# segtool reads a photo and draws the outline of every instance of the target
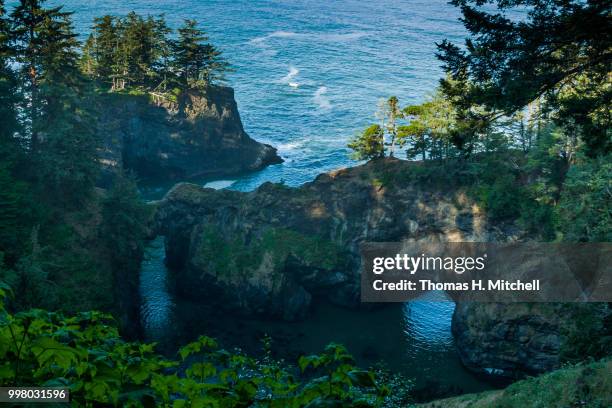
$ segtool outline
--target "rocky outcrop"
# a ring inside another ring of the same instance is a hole
[[[458,350],[465,365],[476,372],[510,377],[523,373],[536,374],[558,368],[561,343],[559,326],[562,318],[558,313],[559,307],[549,305],[482,303],[463,303],[457,305],[453,316],[452,329]]]
[[[189,184],[178,184],[158,205],[157,218],[158,232],[166,236],[168,261],[179,271],[176,281],[179,290],[187,296],[211,299],[223,294],[223,305],[245,313],[278,316],[290,320],[305,316],[312,297],[325,296],[339,304],[354,306],[359,305],[360,243],[368,241],[431,240],[436,241],[493,241],[510,237],[518,231],[509,227],[489,224],[485,215],[461,188],[431,188],[410,180],[411,171],[416,164],[387,158],[361,166],[320,175],[314,181],[296,189],[269,183],[252,192],[218,191]]]
[[[360,243],[365,242],[415,241],[420,242],[504,242],[526,239],[525,233],[511,223],[491,222],[462,187],[434,184],[425,177],[420,164],[385,158],[356,167],[323,174],[298,189],[268,182],[253,192],[220,191],[189,184],[178,184],[156,205],[155,230],[166,237],[167,260],[173,271],[173,280],[180,295],[208,302],[215,302],[221,307],[245,314],[271,316],[291,320],[305,316],[313,299],[325,297],[338,304],[354,307],[360,306]],[[459,303],[453,317],[453,331],[461,357],[466,366],[479,373],[512,378],[544,372],[559,366],[563,351],[571,332],[581,332],[576,322],[603,321],[600,313],[590,307],[544,304]]]
[[[611,312],[607,303],[568,304],[564,303],[513,303],[509,304],[491,303],[458,303],[453,316],[452,329],[459,353],[464,364],[472,370],[479,373],[514,379],[546,372],[560,367],[564,355],[586,358],[583,354],[595,345],[605,329],[603,326],[609,318]]]
[[[227,175],[260,169],[270,164],[283,162],[273,147],[257,142],[249,137],[243,129],[232,88],[215,86],[203,91],[190,91],[175,95],[162,96],[155,94],[138,95],[110,94],[102,96],[99,108],[98,132],[104,144],[101,160],[108,170],[119,167],[134,170],[141,179],[170,180],[209,176]]]

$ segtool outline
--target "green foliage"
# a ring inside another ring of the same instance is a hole
[[[223,81],[225,72],[229,71],[229,66],[219,49],[209,42],[205,32],[197,27],[197,22],[193,20],[186,20],[184,26],[178,29],[178,39],[172,39],[173,32],[168,26],[163,15],[154,18],[150,16],[145,18],[131,11],[126,17],[103,16],[94,20],[93,31],[84,45],[80,65],[82,70],[101,85],[110,86],[111,91],[121,91],[125,89],[139,88],[171,97],[173,88],[187,89],[192,88],[203,89],[212,84]]]
[[[150,208],[142,201],[135,181],[132,176],[119,173],[116,177],[115,181],[107,196],[103,201],[102,215],[103,221],[102,236],[107,245],[109,255],[113,260],[113,269],[118,273],[126,269],[132,270],[140,264],[139,256],[144,250],[144,239],[147,233],[147,224],[150,214]],[[134,265],[122,265],[122,262],[136,263]]]
[[[10,66],[10,58],[13,52],[10,46],[11,35],[10,22],[5,15],[4,1],[0,0],[0,147],[5,153],[6,143],[9,142],[15,132],[19,130],[16,108],[21,98],[21,94],[19,90],[16,74]],[[2,159],[5,159],[4,154]]]
[[[184,25],[178,29],[179,38],[174,45],[174,55],[173,64],[184,86],[199,88],[205,87],[218,80],[222,80],[224,73],[228,70],[229,65],[221,55],[221,53],[215,46],[208,42],[208,38],[203,30],[199,29],[195,20],[185,20]]]
[[[609,2],[603,1],[586,2],[577,0],[542,0],[492,1],[493,7],[486,6],[483,0],[453,0],[453,4],[461,8],[464,24],[470,35],[463,48],[446,41],[439,45],[439,56],[453,81],[443,80],[443,89],[446,95],[453,99],[458,111],[461,131],[457,135],[456,144],[461,148],[467,146],[497,118],[515,114],[534,102],[544,105],[543,112],[570,133],[580,134],[590,156],[608,153],[612,147],[610,132],[610,116],[609,107],[612,88],[610,81],[610,67],[612,63],[612,50],[610,46],[610,35],[612,24],[609,13]],[[517,18],[515,12],[523,13],[521,18]]]
[[[424,407],[433,408],[461,408],[465,407],[476,408],[521,408],[525,407],[540,408],[557,408],[578,407],[601,408],[609,407],[612,403],[612,385],[610,381],[610,373],[612,369],[612,362],[609,358],[595,363],[577,365],[563,368],[540,376],[519,381],[502,390],[487,391],[482,393],[465,395],[424,404]]]
[[[567,305],[568,310],[567,314],[572,316],[572,320],[570,324],[565,325],[563,332],[564,340],[561,345],[560,352],[561,361],[573,364],[589,360],[591,361],[610,356],[610,350],[612,350],[612,310],[609,303],[597,303],[593,304],[583,304],[579,305],[571,304]]]
[[[378,103],[378,108],[375,115],[381,123],[371,125],[360,134],[356,136],[349,142],[348,147],[353,150],[353,158],[357,160],[383,158],[387,150],[390,158],[394,156],[396,147],[402,147],[405,141],[400,134],[400,126],[399,121],[404,118],[403,112],[401,111],[398,98],[393,96],[387,99],[380,99]]]
[[[129,86],[135,86],[148,85],[152,83],[164,84],[170,72],[169,64],[170,48],[171,44],[167,36],[170,32],[163,15],[156,18],[150,17],[144,18],[131,11],[126,17],[115,17],[107,15],[94,20],[93,31],[83,49],[83,56],[81,64],[83,70],[96,80],[104,84],[110,84],[112,90],[121,90]]]
[[[384,115],[387,121],[386,126],[383,118],[383,127],[387,131],[390,140],[387,144],[389,147],[389,156],[393,158],[395,150],[395,145],[399,144],[400,148],[403,144],[402,141],[398,137],[398,120],[404,118],[399,106],[399,101],[397,97],[391,96],[386,102],[379,106],[378,116],[380,117]]]
[[[508,219],[517,217],[520,213],[520,204],[526,199],[523,190],[518,185],[515,177],[507,174],[496,178],[491,184],[486,184],[481,182],[476,185],[476,197],[489,216],[493,219]]]
[[[331,270],[344,262],[343,251],[340,246],[326,239],[315,236],[308,236],[292,230],[278,228],[266,231],[262,238],[262,246],[265,251],[273,250],[277,257],[278,262],[284,262],[290,256],[298,257],[311,266],[315,266],[324,269]]]
[[[100,166],[98,159],[99,141],[94,133],[95,127],[94,94],[90,83],[81,73],[86,56],[79,55],[79,45],[72,27],[71,14],[60,7],[45,8],[42,0],[21,0],[7,17],[0,3],[0,250],[3,260],[0,277],[13,285],[16,294],[11,306],[20,309],[43,307],[73,311],[94,308],[114,310],[123,305],[113,301],[113,279],[124,282],[138,270],[142,247],[142,219],[148,216],[133,202],[134,192],[120,183],[110,197],[115,203],[102,202],[100,193],[94,189]],[[99,51],[94,40],[88,42],[90,58]],[[160,24],[155,20],[154,29],[161,30]],[[89,65],[90,73],[100,68]]]
[[[582,159],[576,164],[570,167],[563,186],[563,190],[558,208],[558,227],[563,235],[563,240],[574,242],[612,242],[612,156],[608,155],[597,159]]]
[[[366,160],[384,157],[384,133],[382,129],[379,125],[375,124],[370,126],[349,142],[348,147],[354,151],[352,157],[357,160]]]
[[[204,231],[197,255],[197,261],[206,263],[208,269],[220,279],[227,278],[236,274],[244,276],[250,273],[252,268],[257,266],[261,259],[262,254],[259,246],[254,243],[250,246],[246,245],[241,238],[235,238],[231,240],[226,239],[218,230],[211,226]]]
[[[42,8],[43,1],[31,0],[21,0],[10,15],[11,35],[11,62],[15,63],[24,95],[19,105],[23,133],[18,139],[28,141],[29,168],[28,175],[37,181],[36,185],[47,202],[60,201],[62,206],[81,205],[91,190],[97,176],[97,143],[92,127],[92,116],[88,96],[88,88],[78,68],[78,42],[72,28],[71,13],[64,12],[61,7]]]
[[[0,385],[60,386],[69,388],[73,404],[80,406],[237,407],[256,406],[282,407],[325,406],[381,406],[390,391],[370,372],[357,369],[352,358],[343,346],[330,344],[321,355],[302,357],[299,362],[301,374],[271,359],[270,353],[260,360],[239,353],[232,353],[220,348],[215,340],[203,336],[179,350],[180,361],[171,361],[156,355],[152,344],[129,343],[120,339],[110,316],[95,312],[80,313],[71,317],[36,309],[11,315],[5,308],[4,299],[12,293],[7,285],[0,284]]]
[[[320,237],[305,235],[295,231],[281,228],[272,228],[265,230],[259,238],[252,239],[247,245],[240,236],[229,240],[213,227],[209,227],[203,232],[198,253],[197,261],[207,263],[207,269],[214,273],[220,278],[226,278],[235,275],[249,276],[257,270],[262,262],[272,261],[274,270],[281,273],[291,261],[322,269],[329,270],[341,267],[346,261],[343,250],[336,244]]]
[[[420,105],[413,105],[405,107],[403,110],[404,117],[410,119],[409,125],[399,127],[399,138],[409,144],[406,152],[409,159],[416,158],[420,153],[422,160],[433,159],[442,159],[454,156],[455,154],[451,147],[452,140],[450,136],[455,124],[455,112],[449,100],[438,90],[431,99]]]
[[[15,175],[15,163],[8,157],[4,155],[0,159],[0,252],[3,252],[13,261],[24,252],[24,245],[30,232],[32,225],[28,222],[23,221],[33,218],[33,211],[30,199],[30,185],[24,181],[18,179]],[[7,146],[8,142],[0,143],[0,149],[8,152],[11,146]]]

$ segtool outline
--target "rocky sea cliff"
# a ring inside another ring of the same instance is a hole
[[[244,131],[232,88],[220,86],[212,86],[203,91],[190,90],[174,94],[159,95],[152,92],[140,95],[120,94],[109,94],[101,96],[99,106],[100,116],[97,124],[98,134],[103,141],[101,159],[108,173],[114,169],[121,168],[132,170],[143,180],[183,180],[191,178],[232,175],[261,169],[269,165],[283,162],[272,146],[255,141]]]

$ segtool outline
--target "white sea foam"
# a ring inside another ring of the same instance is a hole
[[[261,45],[270,39],[276,38],[280,38],[302,40],[307,40],[305,41],[313,40],[329,42],[342,42],[355,40],[363,37],[367,35],[365,32],[333,33],[328,33],[300,32],[302,33],[287,31],[276,31],[269,34],[255,38],[250,40],[251,43]]]
[[[313,97],[314,102],[317,104],[320,109],[324,110],[328,110],[332,108],[332,107],[331,103],[329,99],[325,94],[327,93],[328,89],[326,86],[320,86],[315,93]]]
[[[273,38],[289,38],[295,36],[299,34],[292,32],[280,31],[276,31],[269,34],[251,39],[250,42],[256,44],[261,44],[265,42],[267,40]]]
[[[361,38],[367,35],[365,32],[352,32],[350,33],[329,33],[325,34],[323,33],[315,35],[317,38],[325,41],[334,42],[342,42],[360,39]]]
[[[297,149],[303,147],[306,141],[304,140],[296,140],[285,143],[284,143],[277,145],[279,152],[284,153],[288,153]]]
[[[224,189],[229,187],[234,184],[237,180],[218,180],[214,181],[208,182],[203,186],[207,188],[212,188],[218,190]]]
[[[296,83],[296,82],[292,80],[300,73],[299,69],[293,66],[289,66],[289,70],[288,74],[281,78],[279,82],[284,84],[288,84],[292,86],[293,86],[292,83]]]

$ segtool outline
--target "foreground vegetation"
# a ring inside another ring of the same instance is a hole
[[[269,340],[264,343],[265,354],[261,359],[255,359],[237,351],[230,352],[219,347],[216,341],[205,336],[179,349],[179,360],[168,360],[156,354],[153,344],[129,343],[120,338],[111,316],[94,312],[87,312],[69,316],[37,309],[15,314],[7,313],[3,299],[11,292],[7,286],[1,286],[0,294],[0,385],[62,387],[69,388],[72,406],[183,407],[235,407],[258,406],[283,407],[346,407],[382,406],[407,398],[407,383],[383,381],[372,372],[360,370],[354,366],[354,360],[343,346],[330,343],[320,355],[301,356],[297,368],[277,361],[271,357]]]
[[[578,407],[601,408],[612,406],[612,360],[606,359],[597,362],[567,367],[541,376],[517,382],[502,390],[468,395],[436,401],[421,406],[429,408],[486,408],[490,407],[505,408],[520,408],[524,407],[543,408],[555,408]]]

